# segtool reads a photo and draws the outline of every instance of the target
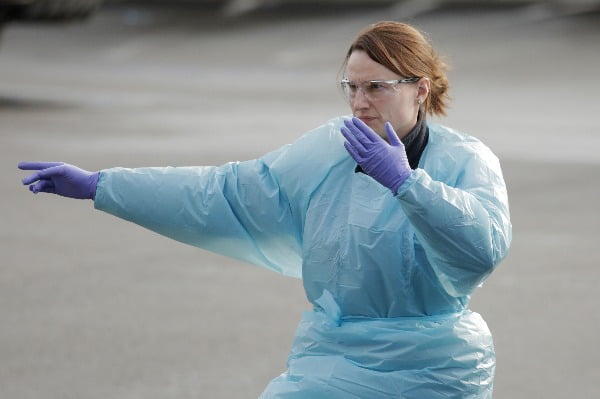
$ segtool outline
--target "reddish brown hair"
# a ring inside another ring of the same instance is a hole
[[[403,77],[427,77],[431,83],[430,92],[424,103],[424,108],[426,112],[444,116],[450,99],[448,94],[449,84],[446,75],[447,66],[443,60],[436,52],[421,32],[407,24],[391,21],[384,21],[369,26],[361,31],[348,50],[342,67],[345,71],[348,59],[354,50],[360,50],[365,51],[371,59]]]

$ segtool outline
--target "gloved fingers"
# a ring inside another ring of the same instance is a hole
[[[42,172],[58,166],[64,165],[64,162],[20,162],[17,167],[22,170],[37,170],[38,172],[33,173],[22,179],[23,184],[26,185],[30,184],[47,176]]]
[[[55,187],[54,183],[50,180],[46,179],[41,179],[43,180],[40,180],[36,183],[29,186],[30,191],[37,195],[38,192],[55,193]]]
[[[22,179],[22,183],[25,185],[28,185],[40,179],[39,174],[39,172],[36,172],[29,175]]]
[[[64,169],[64,163],[54,163],[57,165],[47,167],[29,175],[22,180],[23,184],[27,185],[39,180],[43,179],[47,179],[62,173]]]
[[[58,166],[64,164],[63,162],[21,162],[18,164],[18,168],[22,170],[39,170],[46,169],[51,167]]]
[[[353,123],[356,127],[369,142],[374,143],[378,143],[382,141],[381,137],[371,128],[367,124],[357,117],[353,117],[352,120]]]
[[[398,137],[395,131],[390,122],[386,122],[385,127],[386,133],[390,144],[395,147],[398,146],[402,146],[402,142],[401,141]]]
[[[351,133],[356,139],[356,140],[360,142],[362,148],[367,149],[374,144],[373,143],[372,140],[368,138],[360,128],[354,124],[354,117],[352,120],[348,120],[344,121],[345,126]]]
[[[344,146],[350,155],[355,161],[357,164],[361,164],[363,162],[363,158],[359,155],[355,149],[350,143],[346,142],[344,142]]]
[[[343,127],[342,126],[341,131],[342,134],[350,145],[359,151],[365,151],[366,153],[366,149],[364,146],[347,127]]]

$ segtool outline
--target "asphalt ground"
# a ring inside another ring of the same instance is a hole
[[[293,332],[303,310],[309,309],[300,282],[169,240],[93,209],[92,203],[41,194],[34,196],[19,184],[25,173],[15,169],[21,160],[61,160],[92,170],[118,166],[213,165],[235,160],[251,159],[290,141],[329,118],[348,111],[334,85],[342,58],[354,34],[366,24],[383,19],[407,20],[426,32],[451,65],[453,106],[443,123],[481,138],[500,156],[509,190],[514,236],[510,255],[472,299],[472,309],[483,315],[494,335],[498,361],[494,398],[598,398],[600,351],[596,342],[600,323],[597,289],[600,285],[599,255],[600,133],[599,110],[600,31],[599,14],[553,15],[545,7],[439,10],[410,16],[399,8],[313,11],[281,10],[227,19],[201,8],[112,5],[83,23],[64,25],[10,25],[4,32],[0,52],[0,254],[0,398],[164,399],[257,397],[269,380],[283,371]]]

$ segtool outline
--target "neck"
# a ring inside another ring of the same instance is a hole
[[[419,110],[416,123],[415,125],[401,140],[404,145],[411,168],[416,169],[422,154],[428,141],[429,134],[424,111]]]

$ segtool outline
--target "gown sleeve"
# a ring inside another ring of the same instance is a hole
[[[506,187],[497,157],[483,143],[478,143],[466,151],[460,147],[450,151],[453,164],[457,170],[451,182],[436,181],[425,169],[416,169],[405,183],[400,188],[396,197],[414,228],[416,237],[424,252],[427,260],[446,292],[455,297],[468,295],[479,286],[507,254],[512,235]],[[451,165],[438,164],[438,168],[451,167]]]
[[[101,171],[95,199],[95,208],[140,225],[175,240],[276,271],[282,274],[300,278],[302,274],[302,245],[305,216],[312,194],[328,175],[331,168],[348,157],[342,144],[343,137],[338,133],[343,118],[335,118],[300,137],[294,142],[255,160],[228,163],[221,166],[146,168],[131,169],[115,168]]]
[[[271,163],[284,156],[288,145],[257,160],[227,163],[223,166],[139,168],[134,169],[114,168],[101,171],[94,204],[95,208],[132,222],[175,240],[267,268],[289,276],[301,277],[301,212],[288,198],[270,168]]]

